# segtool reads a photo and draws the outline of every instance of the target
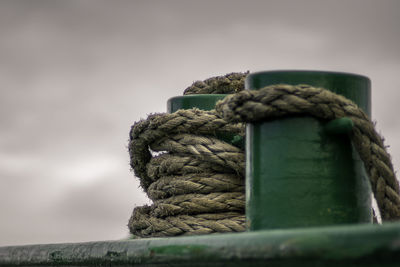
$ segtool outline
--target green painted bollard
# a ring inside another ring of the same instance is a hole
[[[353,126],[352,121],[346,117],[328,122],[323,122],[311,117],[295,117],[263,122],[246,124],[246,217],[249,230],[322,226],[352,223],[372,223],[371,192],[367,176],[362,162],[352,146],[348,135],[351,131]],[[367,77],[351,74],[330,72],[308,71],[271,71],[255,73],[248,76],[245,85],[246,89],[255,90],[274,84],[288,84],[292,85],[307,84],[316,87],[322,87],[344,96],[353,101],[370,116],[370,82]]]

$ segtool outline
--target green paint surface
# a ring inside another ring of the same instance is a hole
[[[348,135],[354,124],[347,118],[343,118],[329,122],[323,122],[311,117],[298,117],[282,118],[264,122],[247,124],[246,137],[246,207],[247,226],[250,230],[320,226],[354,223],[372,223],[371,203],[369,183],[362,163],[353,148]],[[368,78],[362,76],[350,74],[326,72],[300,71],[274,71],[251,74],[246,81],[246,88],[255,90],[273,84],[308,84],[313,86],[326,88],[353,100],[369,114],[370,108],[370,91]]]
[[[6,247],[0,247],[0,266],[400,266],[400,223],[389,223],[384,225],[373,225],[367,224],[304,228],[281,230],[266,230],[238,233],[166,238],[157,238],[79,243],[34,245]]]
[[[333,134],[331,135],[338,134],[350,134],[353,129],[354,125],[353,121],[350,118],[346,117],[342,117],[344,118],[335,119],[331,121],[328,122],[324,127],[325,131],[329,134]]]

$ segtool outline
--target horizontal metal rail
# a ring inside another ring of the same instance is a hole
[[[141,239],[79,243],[31,245],[0,247],[0,266],[169,266],[342,266],[400,266],[400,223],[390,223],[383,225],[348,225],[329,227],[307,228],[283,230],[256,231],[231,234],[219,234],[200,236]]]

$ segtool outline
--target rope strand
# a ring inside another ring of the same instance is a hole
[[[373,191],[379,207],[383,220],[396,220],[400,218],[400,208],[399,185],[394,172],[390,157],[385,148],[381,137],[376,131],[373,124],[365,113],[355,104],[344,97],[322,88],[317,88],[306,85],[273,85],[258,90],[244,91],[228,96],[217,103],[216,108],[217,112],[225,119],[230,122],[251,122],[264,121],[282,117],[297,115],[309,115],[322,120],[330,120],[344,117],[348,117],[354,122],[354,129],[351,135],[351,139],[363,162],[369,175]]]

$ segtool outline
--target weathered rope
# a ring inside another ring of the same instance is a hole
[[[295,86],[287,85],[272,85],[259,90],[247,91],[243,91],[234,95],[228,96],[217,104],[216,109],[221,116],[228,121],[233,122],[254,122],[262,120],[264,121],[286,116],[301,115],[311,116],[323,120],[330,120],[345,117],[349,117],[353,122],[355,126],[351,135],[351,140],[363,161],[370,179],[371,185],[381,213],[383,220],[395,220],[400,218],[400,208],[399,185],[394,173],[390,157],[386,150],[381,137],[375,130],[374,126],[368,117],[356,104],[342,96],[321,88],[317,88],[306,85],[299,85]]]
[[[240,91],[244,90],[244,81],[248,73],[248,72],[244,73],[231,73],[224,76],[219,76],[210,78],[203,81],[196,81],[190,86],[184,90],[184,95],[195,94],[229,94],[236,93]]]
[[[240,149],[218,139],[212,136],[219,132],[243,134],[243,126],[240,124],[233,125],[218,117],[215,111],[206,111],[195,109],[189,110],[180,110],[171,114],[154,114],[149,116],[146,120],[142,120],[134,124],[131,129],[129,147],[131,158],[131,164],[136,176],[140,178],[141,185],[145,190],[153,181],[147,172],[147,165],[152,158],[151,152],[149,148],[153,151],[168,151],[170,148],[173,156],[180,152],[186,156],[191,156],[195,159],[207,162],[211,165],[217,165],[230,168],[239,173],[243,173],[244,163],[244,156]],[[175,142],[180,139],[181,143]],[[196,137],[194,134],[201,135]]]
[[[135,208],[135,209],[129,221],[129,226],[133,234],[136,234],[142,237],[154,236],[153,237],[185,235],[193,235],[229,232],[239,232],[244,231],[244,226],[245,218],[242,212],[238,213],[233,212],[215,213],[192,215],[185,215],[171,216],[163,218],[159,218],[155,216],[150,215],[152,211],[152,207],[146,206]]]
[[[244,210],[245,206],[244,185],[245,156],[241,149],[217,138],[218,134],[233,133],[244,136],[244,124],[230,124],[216,114],[215,110],[211,111],[204,111],[196,109],[180,110],[171,114],[152,114],[145,120],[141,120],[133,125],[130,134],[129,150],[131,158],[131,165],[136,175],[140,180],[142,187],[153,202],[151,206],[139,207],[135,208],[128,224],[132,234],[142,237],[202,234],[221,232],[244,231]],[[185,90],[185,94],[218,93],[231,93],[243,90],[245,74],[234,73],[221,77],[215,77],[202,82],[196,82]],[[162,154],[154,155],[154,151]]]
[[[175,176],[162,176],[150,185],[147,191],[149,198],[153,200],[167,198],[176,195],[195,193],[206,194],[216,192],[244,192],[244,187],[243,180],[238,176],[236,177],[231,174],[228,174],[216,172],[206,172],[202,171],[201,173],[190,173],[185,175]]]
[[[216,77],[196,82],[185,90],[185,94],[236,93],[219,102],[215,111],[204,111],[196,109],[188,110],[180,110],[171,114],[155,114],[134,124],[130,133],[129,151],[131,158],[131,165],[143,188],[154,204],[135,208],[128,225],[132,234],[142,237],[205,234],[221,232],[237,232],[245,230],[244,204],[244,154],[241,149],[216,138],[219,133],[235,133],[244,136],[242,122],[252,122],[275,119],[281,117],[297,115],[312,116],[320,120],[330,120],[343,117],[349,117],[355,125],[351,138],[353,143],[365,165],[371,181],[372,188],[380,210],[383,220],[394,220],[400,218],[400,208],[399,185],[394,173],[390,157],[387,153],[381,137],[376,133],[374,126],[365,114],[350,100],[324,89],[303,85],[294,86],[286,85],[276,85],[253,91],[243,91],[246,74],[234,73],[221,77]],[[154,152],[161,153],[154,156]]]

